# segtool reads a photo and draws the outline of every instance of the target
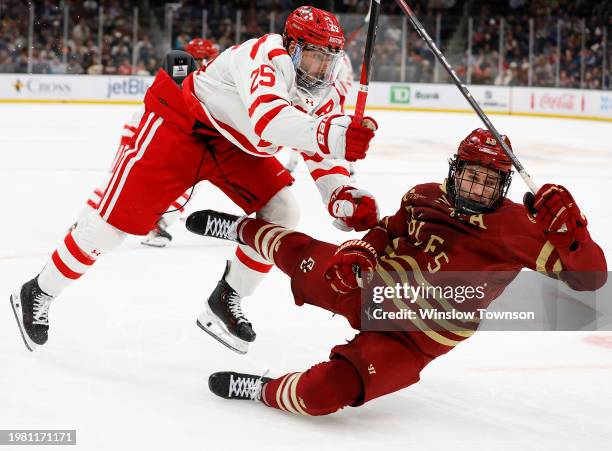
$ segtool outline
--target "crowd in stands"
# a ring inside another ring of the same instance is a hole
[[[168,47],[168,21],[172,17],[171,47],[182,48],[192,38],[201,36],[203,31],[223,49],[235,43],[237,35],[241,42],[271,31],[280,32],[287,14],[302,2],[286,0],[245,0],[231,1],[209,0],[173,1],[179,7],[168,7],[164,1],[130,2],[115,0],[0,0],[0,73],[23,72],[43,73],[147,75],[155,73],[161,56]],[[610,73],[612,22],[606,0],[492,0],[485,2],[470,0],[418,0],[408,2],[435,38],[436,16],[440,16],[440,46],[460,77],[476,84],[527,85],[529,81],[529,18],[533,18],[534,26],[532,85],[537,86],[556,86],[574,88],[584,87],[595,89],[610,88]],[[384,2],[376,47],[373,80],[422,82],[445,81],[449,80],[423,42],[405,21],[395,2]],[[338,13],[348,39],[346,50],[356,69],[360,64],[367,27],[363,21],[370,0],[316,0],[308,3]],[[30,2],[34,9],[33,44],[29,62],[28,19]],[[136,41],[133,36],[134,5],[144,3],[150,8],[140,11]],[[472,17],[472,52],[468,56],[468,15]],[[500,19],[503,18],[503,52],[500,65]],[[557,45],[557,24],[561,19],[561,47]],[[608,68],[606,78],[603,77],[604,51]],[[65,6],[68,11],[68,26],[65,32]],[[206,22],[203,27],[203,9],[207,9]],[[405,53],[402,59],[402,40],[405,46]],[[561,62],[557,71],[557,54]]]
[[[29,2],[33,5],[34,14],[31,71],[35,73],[62,74],[152,74],[157,68],[157,53],[148,34],[142,30],[138,33],[137,44],[133,46],[132,25],[132,9],[119,0],[99,1],[94,0],[76,1],[57,1],[47,0],[27,2],[19,0],[0,0],[0,72],[13,72],[22,73],[28,71],[29,46],[28,39],[30,7]],[[67,39],[64,41],[65,7],[67,7]],[[135,67],[133,67],[132,52],[136,52]],[[103,19],[99,21],[101,10]]]

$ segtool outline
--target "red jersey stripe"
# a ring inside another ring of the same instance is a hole
[[[254,102],[251,105],[248,111],[249,117],[253,117],[252,116],[257,107],[264,103],[268,103],[272,102],[276,100],[280,100],[288,104],[286,100],[276,95],[272,94],[265,94],[256,98]]]
[[[286,55],[288,56],[289,55],[287,51],[285,49],[279,48],[278,49],[274,49],[269,52],[268,53],[268,59],[271,60],[275,57],[277,56]]]
[[[269,123],[285,108],[289,106],[288,104],[283,104],[285,105],[280,105],[274,108],[267,112],[263,115],[261,117],[257,122],[254,130],[257,136],[261,137],[261,135]]]
[[[317,154],[313,154],[312,156],[307,155],[306,153],[302,152],[301,154],[305,162],[306,161],[313,161],[318,163],[323,161],[325,159],[324,158]]]
[[[311,176],[315,181],[322,177],[327,175],[334,174],[344,175],[349,177],[350,175],[347,169],[343,167],[339,166],[334,167],[329,169],[317,169],[311,172]]]
[[[255,59],[255,58],[260,47],[270,35],[271,34],[267,34],[258,39],[258,40],[254,45],[251,50],[250,55],[251,59]]]
[[[248,151],[258,155],[268,155],[267,153],[263,153],[258,151],[248,139],[242,134],[240,132],[229,125],[222,122],[215,118],[216,123],[224,130],[229,133],[232,137],[238,141],[240,145],[244,147]]]

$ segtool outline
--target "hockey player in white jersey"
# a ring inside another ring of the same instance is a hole
[[[283,146],[299,149],[308,157],[307,163],[329,214],[346,229],[365,230],[378,222],[378,211],[372,195],[350,186],[348,172],[341,162],[365,158],[377,125],[371,118],[358,123],[342,111],[343,98],[335,85],[343,53],[344,36],[336,18],[330,13],[312,7],[300,7],[289,16],[283,35],[269,34],[226,50],[204,68],[189,74],[180,88],[171,77],[190,73],[186,65],[178,63],[166,71],[160,70],[144,98],[145,111],[137,129],[133,148],[126,152],[116,166],[97,211],[86,216],[64,239],[38,276],[22,285],[11,297],[13,308],[26,345],[31,350],[47,341],[49,306],[64,288],[87,272],[99,257],[119,245],[127,234],[146,235],[174,200],[195,183],[208,179],[248,214],[288,227],[297,225],[299,204],[290,191],[293,178],[273,155]],[[239,247],[217,286],[206,302],[205,311],[198,319],[199,326],[236,352],[245,353],[256,334],[241,310],[241,298],[253,293],[273,263],[248,248]],[[227,233],[226,223],[209,224],[212,233]],[[194,282],[194,293],[200,293],[199,280]]]
[[[173,224],[184,211],[184,206],[191,194],[190,190],[183,193],[170,206],[170,211],[164,214],[146,236],[142,238],[141,244],[148,246],[162,248],[167,246],[172,240],[172,236],[167,229]],[[111,176],[125,153],[134,147],[137,129],[145,110],[143,106],[133,113],[132,117],[123,127],[120,142],[110,169]],[[184,50],[194,58],[196,66],[199,68],[213,60],[220,53],[217,47],[210,39],[196,38],[189,41]],[[89,197],[79,217],[81,217],[97,209],[104,195],[104,188],[109,180],[105,180],[101,186],[95,188]]]

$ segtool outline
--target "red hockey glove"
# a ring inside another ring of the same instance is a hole
[[[342,159],[354,162],[356,160],[365,158],[367,152],[369,148],[369,144],[377,128],[377,123],[371,118],[365,117],[360,125],[353,122],[352,116],[346,115],[330,115],[321,117],[316,127],[316,141],[320,151],[320,155],[325,158],[331,158]]]
[[[346,142],[345,159],[350,162],[353,162],[357,160],[364,159],[369,148],[369,144],[373,137],[378,127],[377,123],[371,117],[365,117],[361,123],[362,124],[357,124],[352,121],[346,132]]]
[[[353,230],[358,231],[368,230],[377,225],[379,219],[377,203],[373,196],[368,192],[364,190],[360,190],[350,186],[341,186],[332,193],[328,206],[328,210],[331,216],[337,219],[332,223],[339,229],[345,231]]]
[[[362,275],[364,273],[373,271],[377,263],[377,254],[373,247],[367,242],[360,240],[349,240],[339,246],[334,255],[330,260],[326,269],[325,276],[334,291],[345,294],[363,286]]]
[[[560,185],[546,184],[538,190],[535,196],[529,192],[524,195],[524,203],[527,208],[543,231],[546,237],[555,247],[562,248],[568,247],[575,243],[581,243],[587,241],[590,237],[587,228],[588,222],[581,212],[568,190]]]

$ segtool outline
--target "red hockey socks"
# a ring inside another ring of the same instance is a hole
[[[327,415],[356,402],[362,391],[362,383],[356,369],[348,362],[342,359],[332,359],[334,360],[318,364],[303,373],[290,373],[269,382],[263,386],[261,399],[263,403],[270,407],[301,415],[312,416]]]

